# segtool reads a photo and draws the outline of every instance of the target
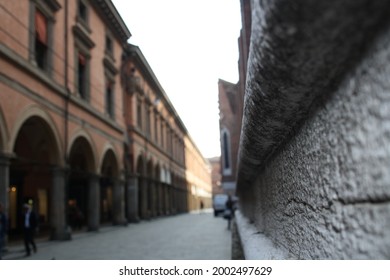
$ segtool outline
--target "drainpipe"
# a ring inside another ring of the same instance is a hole
[[[68,9],[68,0],[65,0],[64,6],[65,17],[64,15],[65,32],[64,36],[65,44],[65,57],[64,72],[65,88],[66,92],[65,101],[64,126],[64,167],[67,168],[68,166],[68,154],[67,156],[68,145],[69,115],[69,104],[70,96],[71,92],[68,86],[69,79],[68,75],[69,57],[69,49],[68,45],[69,41],[68,22],[69,13]],[[68,191],[68,179],[69,177],[68,170],[66,170],[65,177],[65,202],[64,200],[65,206],[65,224],[68,228],[69,223],[68,218],[68,212],[67,201],[69,196]],[[70,236],[70,230],[69,233]]]
[[[64,21],[65,27],[65,32],[64,36],[65,42],[65,63],[64,68],[66,97],[65,98],[65,106],[64,127],[64,138],[65,136],[64,143],[64,157],[65,165],[69,164],[68,163],[67,153],[68,145],[68,122],[69,114],[68,110],[69,105],[70,93],[71,93],[68,86],[68,72],[69,56],[68,51],[69,53],[68,44],[68,0],[65,0],[65,5],[64,9],[65,13],[65,17]]]

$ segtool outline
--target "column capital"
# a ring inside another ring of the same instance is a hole
[[[10,161],[12,157],[12,155],[11,154],[1,153],[0,151],[0,165],[10,165]]]
[[[118,184],[118,185],[122,184],[123,185],[125,184],[125,180],[124,180],[121,178],[113,178],[111,179],[114,185]]]
[[[56,165],[52,165],[50,168],[51,172],[55,174],[60,173],[66,174],[70,171],[69,167],[65,167]]]
[[[98,180],[102,177],[100,176],[102,175],[94,173],[90,172],[89,171],[88,176],[89,178],[93,180]]]

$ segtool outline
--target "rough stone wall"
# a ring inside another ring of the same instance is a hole
[[[288,252],[288,258],[309,259],[390,259],[390,46],[389,3],[384,1],[315,1],[276,1],[254,1],[252,36],[240,153],[238,184],[241,211],[257,229],[257,233],[268,238],[282,252]]]
[[[334,258],[339,259],[381,258],[390,259],[390,95],[390,28],[375,43],[359,66],[348,74],[339,88],[324,105],[318,105],[312,110],[312,114],[292,140],[273,156],[255,182],[254,195],[254,210],[252,218],[260,231],[264,231],[275,243],[287,249],[297,258],[312,259]]]

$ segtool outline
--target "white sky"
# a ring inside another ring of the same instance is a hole
[[[240,0],[112,0],[127,26],[132,34],[129,43],[139,46],[152,69],[196,144],[205,158],[221,155],[220,154],[218,92],[218,78],[234,83],[238,82],[238,39],[241,27],[240,6]]]

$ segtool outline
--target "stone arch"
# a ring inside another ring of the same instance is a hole
[[[3,152],[10,152],[6,150],[6,146],[8,139],[8,132],[6,123],[1,106],[0,107],[0,153]]]
[[[62,166],[64,165],[63,157],[60,155],[63,155],[62,142],[57,128],[53,120],[49,114],[43,109],[39,106],[34,104],[27,107],[21,114],[18,118],[13,127],[12,133],[9,140],[9,146],[8,151],[13,152],[15,148],[17,138],[20,135],[21,129],[26,127],[26,125],[30,126],[34,126],[34,122],[38,121],[44,126],[39,129],[43,129],[53,143],[52,151],[50,155],[50,162],[57,165]],[[36,131],[31,135],[37,135]]]
[[[119,175],[119,167],[118,158],[112,146],[107,146],[104,150],[100,166],[100,223],[113,222],[114,213],[114,209],[115,185],[119,182],[117,182]]]
[[[162,214],[162,190],[161,171],[160,164],[157,162],[155,166],[155,185],[156,183],[155,189],[155,193],[156,197],[155,201],[156,205],[155,204],[156,210],[156,215],[159,216]]]
[[[69,170],[67,190],[68,190],[68,220],[71,226],[75,229],[82,229],[84,225],[88,225],[88,229],[92,230],[96,230],[98,226],[99,199],[98,196],[98,180],[96,166],[97,159],[95,146],[91,137],[83,130],[79,130],[71,139],[68,151],[68,158]]]
[[[167,169],[166,170],[166,183],[170,185],[172,184],[172,172]]]
[[[54,216],[53,204],[57,203],[59,208],[63,201],[57,201],[55,193],[60,193],[54,182],[54,171],[53,167],[59,167],[63,165],[62,147],[58,131],[50,115],[37,105],[30,105],[20,115],[15,124],[9,139],[7,151],[11,152],[14,156],[11,162],[9,172],[9,185],[11,186],[9,196],[9,205],[10,229],[17,232],[22,230],[22,226],[17,222],[22,213],[22,205],[26,203],[30,204],[38,215],[42,231],[48,230],[55,224],[58,217]]]
[[[146,213],[147,211],[147,193],[146,174],[145,161],[143,156],[141,153],[138,157],[136,166],[136,170],[138,177],[138,212],[141,219],[143,219],[147,217]]]
[[[153,179],[154,179],[154,170],[155,172],[154,168],[153,159],[149,159],[147,163],[147,168],[146,170],[148,178]]]
[[[68,151],[67,150],[68,159],[70,159],[71,155],[72,149],[75,148],[75,144],[80,145],[86,145],[84,146],[88,149],[84,151],[87,152],[88,156],[89,159],[87,163],[88,171],[94,173],[99,173],[99,170],[97,166],[97,159],[98,159],[96,146],[92,138],[88,132],[83,129],[80,129],[74,133],[71,138],[69,142]]]
[[[137,159],[136,170],[137,174],[140,175],[144,176],[145,174],[145,168],[144,161],[145,163],[143,156],[140,154]]]
[[[159,163],[156,163],[155,167],[154,176],[155,180],[159,182],[161,181],[160,174],[161,174],[160,167]]]
[[[172,184],[170,195],[171,208],[174,213],[177,211],[177,186],[178,176],[176,172],[172,172],[172,181],[171,186]]]
[[[111,143],[106,143],[104,147],[102,152],[102,156],[100,160],[99,166],[99,170],[101,173],[104,169],[104,167],[103,165],[107,159],[107,155],[108,156],[113,167],[115,167],[114,172],[115,170],[114,174],[111,175],[119,178],[120,174],[121,162],[120,164],[118,153],[117,153],[115,148],[114,147]]]
[[[166,174],[165,167],[163,166],[160,171],[160,180],[162,183],[166,183]]]
[[[154,214],[155,199],[154,178],[154,167],[153,160],[151,157],[148,162],[146,167],[147,187],[147,206],[148,216],[153,216]]]

